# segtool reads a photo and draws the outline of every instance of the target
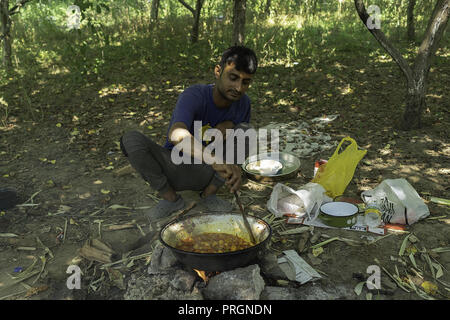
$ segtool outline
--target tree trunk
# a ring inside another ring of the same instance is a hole
[[[264,14],[267,16],[271,15],[270,14],[271,0],[266,0],[266,6],[265,4]]]
[[[410,41],[415,41],[415,30],[414,13],[414,9],[416,4],[416,0],[409,0],[407,14],[407,39]]]
[[[199,22],[201,14],[201,10],[204,2],[204,0],[196,0],[196,5],[195,9],[193,8],[183,0],[178,0],[181,4],[187,8],[192,13],[194,18],[194,22],[191,35],[191,42],[194,43],[198,41],[199,29]]]
[[[354,0],[356,9],[360,17],[364,24],[384,49],[388,52],[404,73],[407,80],[407,87],[406,108],[403,115],[401,127],[407,130],[421,127],[421,113],[425,106],[425,97],[427,80],[432,58],[437,50],[441,38],[447,25],[449,14],[450,0],[438,0],[436,4],[432,15],[429,21],[425,36],[419,49],[416,59],[412,69],[398,51],[385,36],[381,29],[369,28],[367,24],[369,17],[362,0]]]
[[[243,45],[245,40],[245,20],[246,4],[246,0],[234,0],[233,21],[233,45]]]
[[[1,30],[0,39],[4,40],[3,41],[3,65],[8,68],[12,67],[12,48],[11,43],[12,41],[10,32],[11,30],[11,19],[9,13],[9,0],[0,0],[0,8]]]
[[[426,87],[425,86],[425,82],[415,80],[411,82],[408,82],[407,86],[406,107],[405,111],[403,114],[402,125],[402,129],[421,128],[421,114],[426,105],[425,98]]]
[[[152,23],[156,23],[158,19],[158,13],[160,4],[160,0],[154,0],[152,1],[151,12],[151,21]]]
[[[203,4],[203,0],[197,0],[196,3],[196,5],[194,17],[194,23],[192,31],[191,40],[192,43],[194,43],[198,41],[199,33],[199,24],[201,13],[202,6]]]

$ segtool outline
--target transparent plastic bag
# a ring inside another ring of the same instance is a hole
[[[325,195],[325,189],[318,184],[311,182],[299,188],[299,190],[295,190],[287,186],[280,183],[276,184],[267,203],[267,209],[277,217],[281,217],[285,214],[294,214],[298,217],[307,216],[311,218],[310,213],[314,214],[313,209],[316,211],[324,201],[325,203],[333,200]]]
[[[402,179],[387,179],[383,181],[374,189],[362,192],[361,195],[362,200],[368,205],[375,204],[381,212],[383,223],[389,223],[410,225],[430,215],[429,209],[414,188],[409,184],[407,180],[400,178]]]

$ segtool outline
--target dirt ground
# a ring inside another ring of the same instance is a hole
[[[67,269],[87,239],[100,237],[112,246],[119,256],[127,252],[127,247],[142,235],[138,228],[108,232],[108,226],[134,221],[147,233],[148,223],[144,215],[145,209],[133,209],[155,205],[155,194],[143,180],[132,170],[117,174],[117,170],[128,165],[117,144],[120,135],[131,129],[139,129],[162,143],[177,95],[177,90],[169,92],[164,101],[152,95],[148,85],[140,83],[129,83],[127,89],[116,87],[103,94],[96,88],[78,88],[73,94],[55,98],[49,103],[36,96],[31,99],[46,115],[32,120],[24,120],[13,112],[8,126],[0,134],[1,185],[18,189],[21,205],[1,213],[0,220],[0,233],[15,233],[18,237],[0,237],[0,297],[8,299],[123,299],[124,288],[114,281],[112,272],[99,269],[100,264],[82,260],[79,264],[83,273],[81,290],[67,290]],[[359,145],[369,151],[359,164],[353,178],[344,195],[358,199],[360,192],[372,188],[387,178],[406,178],[425,200],[429,196],[450,198],[448,182],[450,146],[448,136],[448,94],[440,81],[448,82],[448,74],[431,76],[430,94],[427,99],[433,109],[424,112],[424,128],[407,132],[396,130],[396,121],[401,115],[402,95],[394,88],[402,88],[402,77],[395,71],[391,77],[392,89],[383,84],[377,94],[367,93],[365,88],[356,88],[352,103],[342,96],[327,100],[326,76],[317,72],[295,80],[296,87],[308,86],[304,104],[273,108],[262,94],[253,100],[252,122],[257,128],[266,125],[269,121],[306,120],[329,113],[339,113],[340,117],[331,123],[326,129],[336,143],[348,135],[356,139]],[[450,283],[450,252],[430,253],[432,259],[443,267],[443,275],[434,280],[427,262],[416,253],[417,270],[422,271],[422,279],[411,271],[412,263],[405,257],[406,266],[396,260],[406,233],[395,233],[370,245],[351,246],[341,241],[329,242],[313,265],[326,275],[318,284],[326,286],[345,286],[352,290],[367,275],[367,266],[378,264],[394,275],[396,266],[402,277],[409,273],[418,286],[425,280],[435,283],[440,291],[434,294],[435,299],[448,299],[450,293],[442,283]],[[432,215],[406,228],[420,240],[415,244],[419,250],[450,246],[450,219],[448,206],[426,201]],[[252,214],[262,217],[267,215],[266,203],[271,193],[271,187],[247,181],[242,187],[244,204]],[[301,160],[301,168],[298,177],[285,182],[295,189],[312,180],[314,160],[331,157],[331,150]],[[373,294],[373,299],[422,299],[413,289],[408,292],[398,287],[389,294]],[[43,271],[20,284],[12,285],[15,267],[26,269],[35,261],[34,270]],[[362,232],[315,228],[330,237],[338,236],[361,241]],[[127,280],[132,273],[144,271],[146,260],[142,259],[119,270]],[[277,249],[295,248],[300,235],[293,235],[272,246]],[[360,295],[351,294],[344,299],[367,299],[365,287]],[[195,192],[182,192],[185,198],[192,201],[199,200]],[[325,96],[325,100],[306,102],[315,95]],[[220,196],[233,201],[231,194],[222,189]],[[211,81],[210,74],[206,76],[191,83]],[[108,209],[114,205],[121,205],[132,209]],[[34,251],[19,251],[18,247],[34,247]],[[311,263],[309,248],[302,256]],[[54,258],[39,244],[37,238],[49,249]],[[151,249],[148,245],[133,256]],[[192,212],[203,211],[201,207],[195,207]],[[354,76],[364,78],[356,69]],[[382,279],[390,277],[382,271]],[[366,72],[379,73],[375,68]],[[281,82],[272,88],[282,88]],[[65,239],[60,235],[66,228]],[[42,257],[46,258],[44,267]]]

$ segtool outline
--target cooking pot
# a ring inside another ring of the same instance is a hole
[[[159,236],[160,242],[172,251],[176,258],[182,263],[188,267],[199,270],[208,271],[224,271],[246,266],[256,262],[259,256],[265,249],[271,236],[272,232],[270,225],[262,219],[251,216],[247,216],[251,228],[256,239],[257,244],[245,249],[236,251],[219,253],[198,253],[185,251],[177,248],[178,243],[182,240],[204,233],[225,233],[237,236],[251,243],[250,237],[245,227],[243,219],[241,214],[229,213],[218,213],[216,214],[199,214],[183,216],[174,221],[170,222],[161,229]]]

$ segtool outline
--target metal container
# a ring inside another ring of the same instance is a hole
[[[170,222],[162,228],[159,237],[162,244],[170,249],[179,261],[190,268],[205,271],[224,271],[246,266],[255,263],[260,254],[264,251],[272,233],[270,225],[262,219],[248,215],[248,221],[257,241],[257,244],[248,248],[236,251],[220,253],[198,253],[181,250],[176,247],[181,239],[185,239],[197,234],[208,233],[225,233],[235,235],[251,243],[241,214],[227,213],[219,213],[217,214],[199,214],[187,216],[183,216],[177,220]]]
[[[259,154],[248,157],[242,165],[242,168],[245,174],[249,179],[260,182],[274,182],[286,180],[296,177],[297,174],[300,169],[300,160],[295,156],[289,153],[283,152],[274,153],[273,151],[268,153]],[[256,171],[252,171],[247,168],[249,164],[258,161],[265,159],[272,159],[281,162],[282,167],[277,173],[273,174],[263,174]]]
[[[322,222],[329,226],[339,228],[350,227],[356,224],[357,220],[357,215],[359,210],[357,206],[353,204],[346,202],[338,202],[331,202],[321,205],[320,210],[319,217]]]

